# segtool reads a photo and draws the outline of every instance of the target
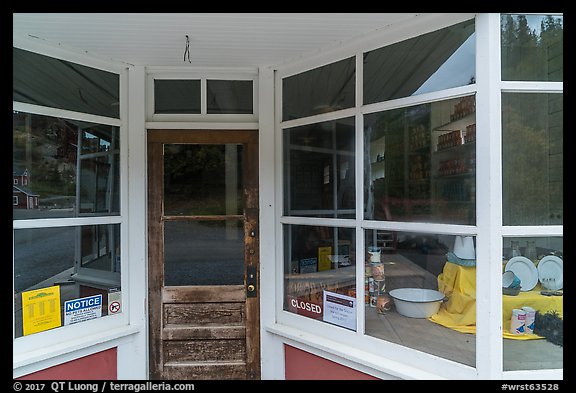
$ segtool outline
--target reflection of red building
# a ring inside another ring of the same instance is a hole
[[[13,208],[24,209],[33,209],[38,208],[38,199],[39,195],[36,194],[26,187],[29,183],[29,174],[27,168],[22,171],[13,170]]]

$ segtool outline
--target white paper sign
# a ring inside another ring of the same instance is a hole
[[[72,300],[64,302],[64,325],[68,325],[77,323],[101,317],[102,315],[102,294]]]
[[[356,331],[356,298],[327,291],[323,291],[323,321],[347,328]]]

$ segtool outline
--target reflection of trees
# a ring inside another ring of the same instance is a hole
[[[526,80],[563,81],[563,18],[550,16],[533,16],[541,18],[539,29],[531,28],[526,15],[503,15],[501,26],[502,52],[502,77],[506,80]]]
[[[23,113],[13,113],[13,163],[15,167],[28,168],[30,175],[30,181],[29,188],[44,198],[51,196],[67,196],[75,194],[75,174],[77,151],[77,129],[61,119]]]
[[[562,170],[562,150],[563,108],[561,94],[551,94],[503,93],[502,98],[502,113],[503,193],[503,212],[505,225],[549,225],[552,214],[561,219],[562,209],[562,196],[558,195],[562,188],[562,179],[554,173]],[[518,80],[563,81],[563,17],[513,15],[503,15],[501,26],[502,52],[502,80]],[[535,27],[533,19],[540,18],[539,25]]]
[[[165,145],[164,171],[165,177],[165,205],[177,210],[191,214],[189,209],[193,209],[195,214],[225,214],[224,198],[226,187],[225,182],[226,164],[239,168],[241,164],[240,153],[238,163],[226,159],[225,149],[224,145]],[[238,193],[237,198],[241,199],[243,193]],[[242,173],[240,168],[237,173]]]
[[[547,95],[509,94],[504,94],[502,99],[503,121],[503,138],[502,142],[503,162],[503,205],[504,223],[519,225],[533,225],[545,223],[547,218],[548,194],[548,133],[546,128],[547,112]]]

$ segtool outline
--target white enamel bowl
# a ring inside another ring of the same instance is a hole
[[[443,293],[436,290],[417,288],[400,288],[389,291],[389,295],[393,298],[396,309],[401,315],[413,318],[427,318],[437,313],[445,296]]]

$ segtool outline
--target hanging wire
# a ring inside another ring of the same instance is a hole
[[[189,37],[190,36],[186,35],[186,45],[184,53],[184,61],[188,60],[189,63],[191,63],[190,57],[189,42]]]

